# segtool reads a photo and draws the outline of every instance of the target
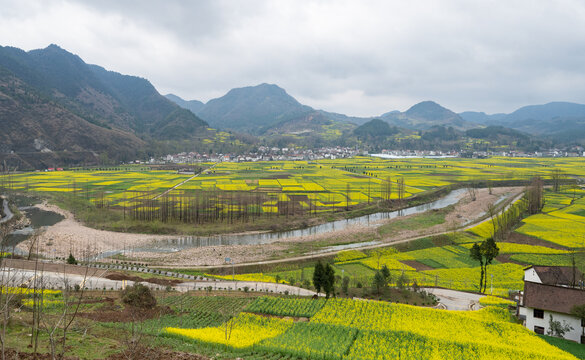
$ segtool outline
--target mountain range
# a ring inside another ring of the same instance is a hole
[[[25,167],[37,167],[73,164],[93,164],[97,161],[114,162],[178,151],[232,152],[249,150],[258,144],[315,147],[329,145],[359,146],[371,150],[387,147],[410,148],[442,148],[457,149],[466,144],[481,144],[481,148],[498,147],[533,149],[556,144],[585,143],[585,105],[559,102],[523,107],[509,114],[487,114],[480,112],[466,112],[458,114],[432,101],[425,101],[414,105],[404,112],[394,111],[371,117],[355,117],[319,110],[302,104],[277,85],[267,84],[232,89],[223,96],[204,103],[197,100],[184,100],[173,94],[162,96],[147,79],[120,74],[85,62],[77,56],[54,44],[44,49],[25,51],[12,47],[0,47],[0,160],[21,164]],[[484,139],[475,142],[468,139]]]
[[[407,130],[426,131],[437,126],[450,127],[458,131],[462,131],[489,126],[508,128],[544,139],[560,143],[577,142],[582,143],[585,138],[585,105],[566,102],[552,102],[547,104],[525,106],[509,114],[497,114],[489,115],[483,112],[471,112],[456,113],[432,101],[424,101],[414,105],[404,112],[392,111],[377,116],[367,117],[353,117],[315,109],[299,103],[283,89],[274,84],[261,84],[256,86],[233,89],[223,96],[212,100],[205,104],[197,100],[186,101],[173,94],[165,95],[171,100],[184,107],[189,109],[206,121],[213,127],[248,132],[258,135],[280,133],[297,134],[310,131],[316,131],[324,125],[340,126],[347,130],[366,123],[374,119],[380,119],[392,126]]]
[[[466,112],[459,115],[468,121],[484,125],[497,125],[512,128],[533,135],[547,137],[559,142],[582,142],[585,138],[585,105],[566,102],[552,102],[542,105],[532,105],[523,107],[509,114],[500,114],[488,115],[482,112]]]
[[[255,86],[233,89],[222,97],[211,100],[205,104],[196,100],[186,101],[175,95],[171,94],[165,95],[168,99],[183,107],[192,111],[214,127],[260,134],[282,130],[296,132],[304,130],[311,130],[311,123],[325,124],[340,123],[350,124],[354,127],[365,123],[375,118],[381,119],[392,125],[414,130],[428,129],[433,126],[449,126],[462,130],[479,126],[468,122],[455,113],[431,101],[422,102],[413,106],[405,112],[394,111],[375,117],[352,117],[320,110],[316,110],[306,105],[301,104],[284,90],[276,85],[266,83]]]
[[[125,160],[144,155],[147,143],[152,140],[196,139],[205,134],[208,124],[189,111],[184,109],[159,94],[149,81],[138,77],[119,74],[95,65],[86,64],[82,59],[55,45],[51,45],[44,49],[25,51],[12,47],[0,47],[0,124],[3,130],[0,134],[0,152],[12,154],[25,163],[44,161],[49,165],[53,161],[79,163],[100,155],[118,160]]]

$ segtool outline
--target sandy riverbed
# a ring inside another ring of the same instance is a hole
[[[310,236],[291,238],[284,241],[260,245],[230,245],[195,248],[190,248],[174,253],[149,253],[145,252],[132,254],[134,257],[146,259],[155,263],[181,266],[190,265],[225,265],[224,258],[229,257],[235,263],[244,263],[255,262],[285,255],[293,243],[318,241],[322,242],[332,238],[334,243],[350,243],[358,237],[365,238],[376,236],[376,227],[355,226],[339,231]],[[443,232],[459,228],[484,216],[489,204],[493,204],[503,196],[513,198],[522,193],[524,187],[504,187],[502,188],[493,188],[490,195],[488,189],[478,189],[476,193],[476,200],[472,201],[467,193],[461,196],[453,211],[446,215],[445,223],[424,229],[404,230],[396,233],[379,240],[385,243],[389,243],[399,240]],[[384,220],[379,222],[382,225],[394,220]]]
[[[178,236],[171,236],[121,233],[89,228],[75,220],[73,214],[54,205],[44,203],[36,206],[42,209],[56,212],[66,216],[64,220],[50,227],[39,236],[40,252],[49,257],[66,257],[71,250],[76,257],[82,257],[89,251],[93,253],[116,249],[128,249],[127,256],[161,265],[222,265],[228,256],[235,263],[260,261],[284,255],[294,243],[334,239],[335,243],[353,242],[359,235],[362,239],[370,233],[373,239],[377,236],[375,227],[357,226],[339,231],[311,236],[292,238],[271,244],[255,245],[230,245],[189,248],[171,253],[135,252],[131,249],[149,244],[157,240],[174,238]],[[502,196],[515,197],[523,191],[522,187],[492,188],[492,194],[486,189],[477,189],[476,201],[471,201],[469,194],[463,194],[451,213],[447,214],[445,223],[421,230],[406,230],[398,232],[379,240],[386,242],[390,242],[422,235],[438,233],[460,227],[483,216],[489,204],[493,204]],[[30,245],[30,240],[21,243],[18,247],[26,251]],[[384,220],[379,223],[382,224],[393,220]]]
[[[38,237],[39,252],[49,257],[68,257],[70,250],[77,259],[83,257],[88,253],[93,254],[104,251],[115,249],[130,249],[134,247],[146,245],[156,240],[168,238],[176,238],[171,236],[124,233],[94,229],[86,226],[77,221],[71,212],[62,209],[57,206],[44,202],[35,206],[42,210],[51,211],[63,215],[65,219],[52,226],[47,227]],[[21,243],[17,246],[20,250],[27,251],[31,245],[32,240],[30,239]]]

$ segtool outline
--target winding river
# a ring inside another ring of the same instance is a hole
[[[441,209],[457,203],[466,193],[467,189],[458,189],[452,191],[443,197],[432,202],[395,211],[380,212],[349,219],[339,220],[301,229],[288,231],[236,234],[230,234],[210,236],[186,236],[168,239],[158,239],[150,244],[131,249],[138,252],[176,252],[186,248],[226,245],[250,245],[265,244],[293,238],[305,237],[342,230],[356,226],[380,226],[380,221],[424,212],[430,210]],[[12,246],[27,238],[34,230],[43,226],[50,226],[60,221],[64,217],[53,212],[41,210],[34,207],[24,206],[19,208],[31,219],[31,226],[13,232],[8,238],[8,246]],[[97,258],[104,258],[124,252],[123,248],[102,252]],[[339,250],[356,246],[368,245],[363,243],[339,245]]]
[[[172,239],[158,240],[149,246],[135,248],[134,251],[169,252],[178,251],[185,248],[226,245],[248,245],[265,244],[292,238],[311,236],[330,232],[343,230],[355,226],[380,226],[379,221],[404,216],[421,213],[430,210],[441,209],[457,203],[466,192],[465,188],[452,191],[444,197],[429,203],[417,206],[410,207],[396,211],[380,212],[349,219],[340,220],[296,230],[277,232],[270,232],[247,234],[232,234],[209,236],[188,236]],[[117,252],[113,252],[103,255],[110,256]]]

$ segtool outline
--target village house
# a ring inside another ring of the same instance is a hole
[[[563,337],[570,340],[583,343],[585,339],[582,335],[583,329],[581,319],[571,314],[572,306],[585,304],[585,291],[582,287],[583,274],[578,269],[571,267],[547,266],[530,266],[524,270],[524,291],[519,304],[519,315],[527,328],[539,334],[548,334],[550,330],[551,315],[553,321],[557,321],[563,324],[568,324],[572,329],[566,332]]]

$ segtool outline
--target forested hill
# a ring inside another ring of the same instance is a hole
[[[581,104],[565,102],[552,102],[546,104],[525,106],[509,114],[497,114],[489,115],[482,112],[465,112],[460,114],[464,119],[484,125],[491,125],[502,126],[514,129],[539,137],[545,138],[559,144],[565,144],[573,142],[583,144],[585,143],[585,105]]]
[[[8,152],[26,162],[35,157],[56,161],[69,159],[75,163],[83,160],[92,161],[90,154],[102,154],[118,160],[130,159],[145,152],[145,145],[150,141],[186,139],[198,139],[205,134],[208,124],[191,112],[182,108],[159,94],[148,80],[133,76],[129,76],[106,70],[100,66],[86,64],[82,59],[55,45],[51,45],[46,48],[27,52],[13,47],[0,47],[0,126],[3,130],[0,136],[2,140],[0,151],[5,156]]]

